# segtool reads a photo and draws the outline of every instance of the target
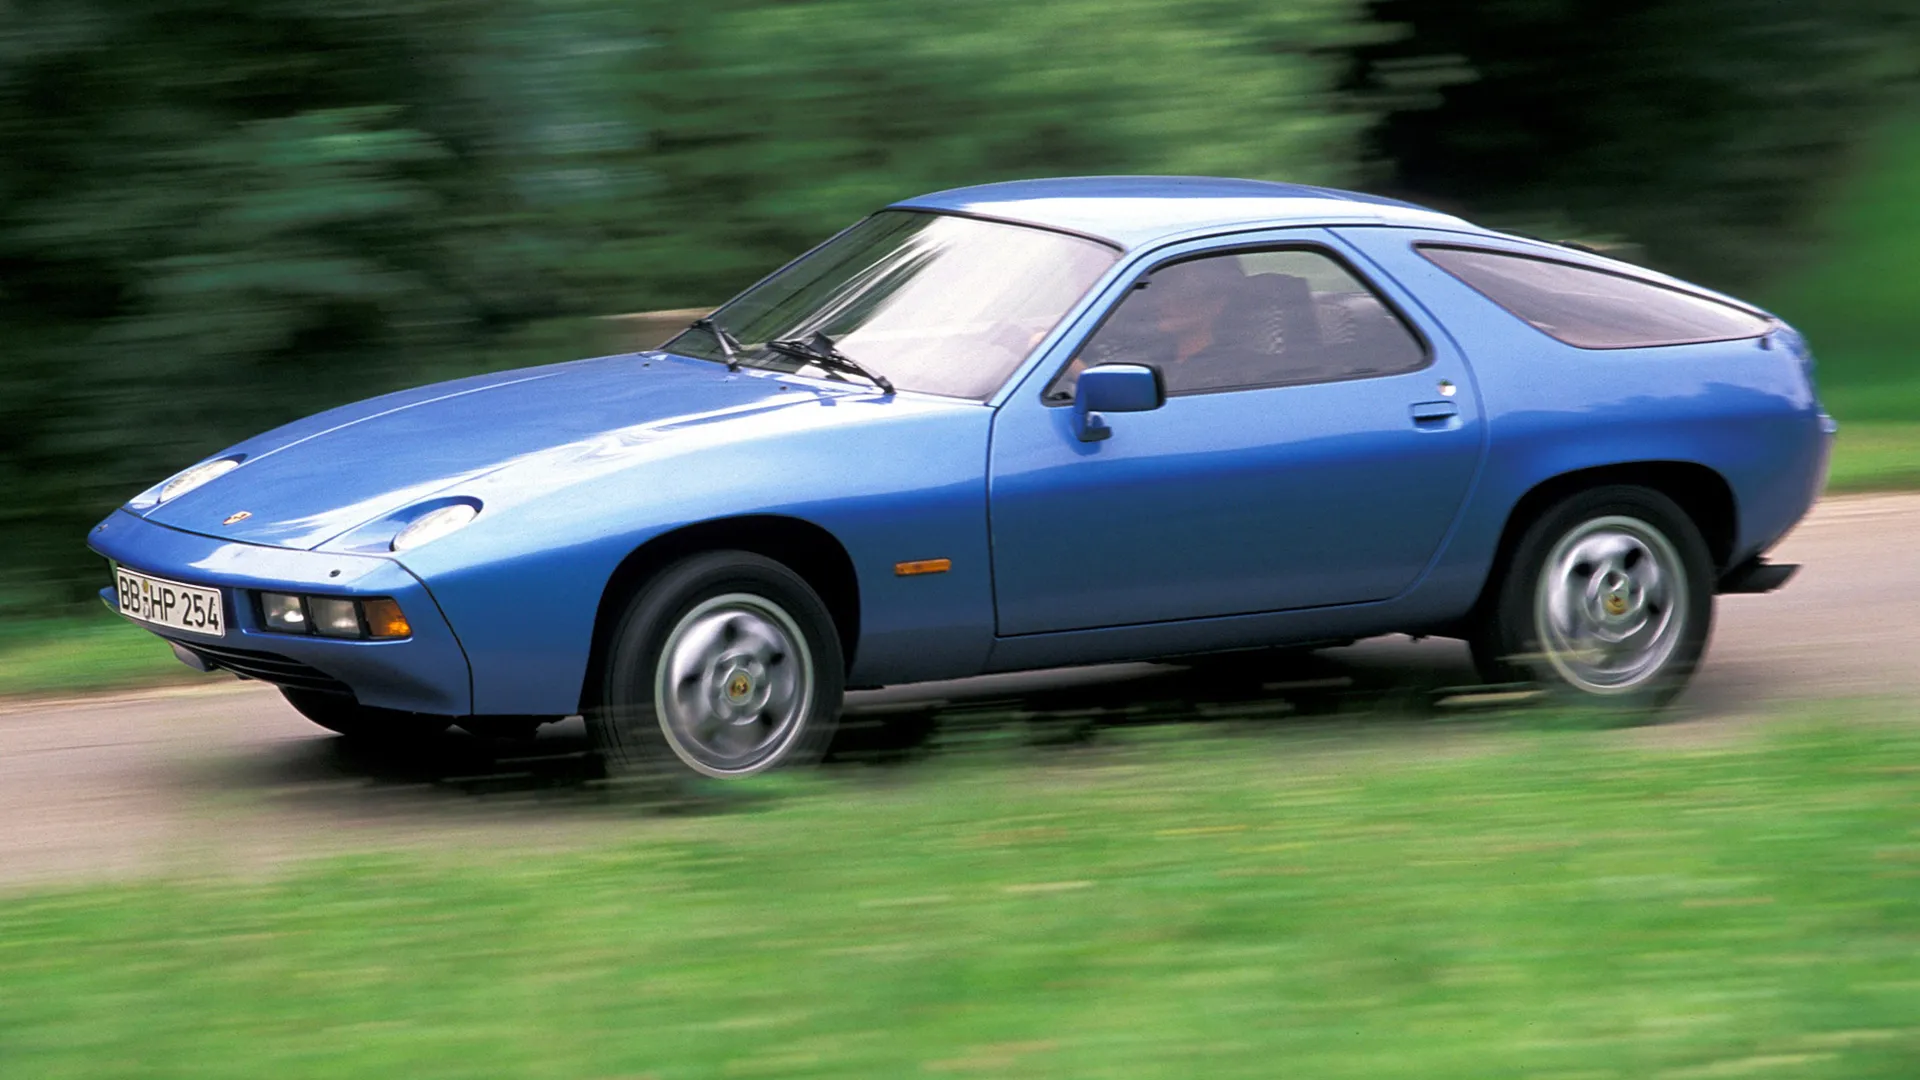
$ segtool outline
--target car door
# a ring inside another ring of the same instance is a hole
[[[995,420],[988,464],[997,626],[1001,635],[1033,634],[1346,604],[1390,598],[1417,581],[1445,538],[1475,475],[1481,454],[1482,418],[1466,365],[1449,339],[1392,283],[1363,271],[1364,259],[1326,229],[1299,229],[1190,244],[1160,252],[1140,275],[1118,285],[1097,326],[1048,358],[1004,404]],[[1108,415],[1111,437],[1088,443],[1074,433],[1071,385],[1083,365],[1122,361],[1153,364],[1162,371],[1168,398],[1153,411]]]

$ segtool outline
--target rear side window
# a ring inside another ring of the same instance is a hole
[[[1479,249],[1421,245],[1420,253],[1511,313],[1565,344],[1588,349],[1616,349],[1709,342],[1755,337],[1767,332],[1771,324],[1766,318],[1734,306],[1666,286],[1597,269],[1533,257]]]

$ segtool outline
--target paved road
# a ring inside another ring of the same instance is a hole
[[[633,808],[594,780],[577,722],[546,729],[533,744],[486,742],[455,732],[416,755],[369,755],[307,724],[270,689],[220,679],[201,687],[113,697],[0,704],[0,886],[152,873],[241,872],[330,851],[456,843],[531,849],[586,838],[630,823]],[[1775,555],[1807,566],[1793,583],[1773,596],[1725,598],[1706,664],[1682,703],[1678,730],[1707,730],[1799,700],[1861,695],[1920,701],[1920,495],[1834,499],[1822,504]],[[1313,715],[1414,722],[1473,674],[1459,643],[1392,638],[1318,654],[1300,667],[1230,674],[1139,664],[990,678],[858,694],[850,704],[854,759],[889,760],[940,752],[940,743],[910,737],[929,728],[956,730],[979,716],[1018,714],[1048,737],[1072,738],[1089,723],[1121,722],[1143,710],[1201,719]],[[904,748],[877,735],[907,733]]]

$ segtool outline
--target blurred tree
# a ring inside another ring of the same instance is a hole
[[[1028,176],[1110,172],[1189,172],[1334,182],[1352,178],[1356,138],[1369,119],[1331,94],[1348,49],[1367,37],[1354,0],[1221,0],[1188,6],[1156,0],[1061,0],[1041,5],[992,0],[907,5],[894,0],[724,1],[705,5],[633,4],[598,9],[602,42],[624,42],[606,82],[621,118],[597,131],[635,132],[637,143],[605,142],[595,157],[620,198],[602,216],[606,239],[574,273],[629,290],[623,307],[709,303],[745,285],[841,225],[888,201],[943,187]]]
[[[244,435],[329,405],[453,371],[574,355],[584,340],[571,316],[716,301],[877,204],[929,189],[1013,177],[1074,172],[1206,172],[1338,182],[1351,176],[1365,116],[1333,96],[1346,51],[1367,38],[1357,0],[1224,0],[1178,5],[1155,0],[959,0],[936,6],[885,0],[719,0],[703,5],[633,0],[0,0],[0,426],[0,610],[83,596],[102,576],[80,541],[86,526],[136,490]]]
[[[489,259],[473,239],[506,193],[476,162],[485,149],[486,101],[460,89],[460,70],[438,58],[455,54],[467,23],[463,5],[439,0],[375,3],[346,0],[116,0],[25,2],[0,10],[0,242],[0,321],[6,340],[4,397],[0,397],[0,534],[9,556],[0,567],[0,601],[66,593],[89,569],[74,543],[88,522],[136,489],[235,438],[308,409],[410,381],[417,351],[470,342],[526,276],[505,254]]]
[[[1920,69],[1920,7],[1911,0],[1828,0],[1820,5],[1738,0],[1372,0],[1374,18],[1404,27],[1402,37],[1357,49],[1355,88],[1391,113],[1371,139],[1384,186],[1507,223],[1561,222],[1583,231],[1629,238],[1666,269],[1725,285],[1743,285],[1777,272],[1802,238],[1812,210],[1844,174],[1850,157],[1891,103],[1910,93]]]
[[[1387,186],[1515,225],[1543,222],[1634,239],[1669,268],[1732,285],[1771,271],[1869,123],[1920,69],[1920,10],[1909,0],[1833,0],[1813,7],[1760,0],[1377,0],[950,0],[942,5],[862,0],[0,0],[0,528],[0,611],[80,596],[100,577],[80,531],[130,493],[246,434],[331,404],[460,370],[563,358],[587,347],[585,315],[715,302],[874,206],[928,189],[1024,176],[1098,172],[1209,173],[1336,183],[1356,181],[1363,136]]]

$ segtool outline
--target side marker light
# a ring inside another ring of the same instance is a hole
[[[951,568],[951,560],[947,558],[939,558],[899,562],[894,566],[896,576],[910,576],[948,572]]]

